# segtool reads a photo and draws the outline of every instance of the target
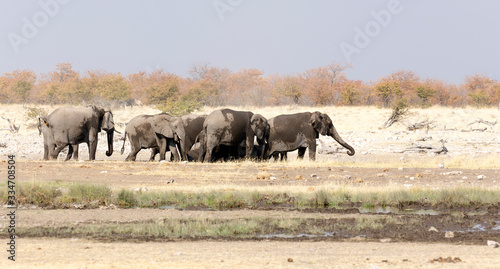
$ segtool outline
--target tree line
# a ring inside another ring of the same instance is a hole
[[[206,63],[194,65],[189,71],[189,77],[184,77],[159,69],[149,72],[140,72],[127,75],[102,71],[89,71],[82,73],[75,71],[70,63],[59,63],[54,70],[45,74],[37,74],[30,70],[18,70],[0,75],[0,103],[63,104],[85,104],[98,102],[139,103],[147,105],[156,105],[159,109],[177,115],[186,114],[202,106],[232,106],[251,105],[255,106],[292,105],[318,106],[327,105],[362,106],[371,105],[387,107],[402,102],[409,106],[427,107],[432,105],[451,106],[497,106],[500,101],[500,82],[487,76],[476,74],[467,76],[461,84],[448,83],[440,79],[422,78],[412,71],[400,70],[374,81],[367,82],[349,79],[344,72],[351,66],[336,63],[311,69],[299,74],[289,75],[272,74],[264,77],[264,72],[256,69],[244,69],[234,72],[226,68],[216,67]]]

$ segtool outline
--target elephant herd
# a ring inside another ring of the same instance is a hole
[[[135,161],[138,152],[142,149],[151,149],[151,162],[159,152],[161,160],[165,160],[167,150],[171,152],[171,159],[177,161],[182,160],[206,162],[213,162],[219,160],[244,159],[267,160],[273,157],[276,161],[280,156],[282,160],[287,158],[287,152],[298,150],[298,158],[302,159],[307,148],[309,149],[309,160],[315,160],[316,150],[316,140],[320,134],[331,137],[348,150],[347,154],[351,156],[355,153],[354,149],[339,136],[329,116],[320,112],[307,112],[277,116],[269,119],[249,111],[237,111],[229,109],[219,109],[207,115],[189,115],[177,117],[164,113],[153,115],[140,115],[133,118],[126,125],[123,145],[120,152],[124,154],[126,138],[130,140],[131,150],[125,161]],[[105,154],[110,157],[113,152],[113,135],[115,131],[112,112],[96,106],[92,106],[84,108],[59,108],[46,117],[39,117],[38,128],[44,139],[44,159],[55,159],[64,147],[69,146],[66,160],[78,158],[78,144],[87,143],[89,150],[89,160],[95,160],[98,134],[102,130],[106,132],[108,149]]]

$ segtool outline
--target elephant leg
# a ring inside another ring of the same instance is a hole
[[[79,156],[78,152],[79,150],[79,145],[77,144],[78,145],[73,145],[73,158],[76,162],[78,160]]]
[[[139,148],[134,150],[133,151],[132,149],[130,153],[125,160],[126,161],[134,161],[136,160],[136,156],[141,149]]]
[[[204,160],[205,155],[206,151],[205,150],[206,146],[204,142],[200,143],[199,154],[197,160],[199,162],[203,162]]]
[[[159,137],[157,135],[156,139],[157,145],[160,155],[160,161],[165,160],[166,150],[167,152],[167,148],[169,141],[168,143],[168,138],[167,138],[163,136]]]
[[[164,161],[165,160],[165,156],[167,152],[167,147],[170,147],[169,142],[167,138],[162,138],[164,139],[158,139],[157,144],[158,144],[158,148],[160,152],[160,161]]]
[[[170,160],[172,163],[175,159],[175,155],[171,152],[170,153]]]
[[[299,147],[298,152],[298,157],[296,158],[301,159],[303,159],[304,155],[305,157],[305,152],[307,148],[308,147]]]
[[[168,146],[172,156],[173,156],[175,162],[176,161],[180,161],[179,153],[177,149],[176,144],[174,140],[168,139]]]
[[[206,149],[205,153],[204,162],[211,162],[213,161],[212,158],[213,151],[215,147],[215,143],[211,143],[207,141]]]
[[[280,156],[281,155],[280,161],[281,160],[282,161],[286,161],[287,159],[287,152],[281,152]]]
[[[54,159],[52,156],[52,155],[54,152],[57,146],[54,144],[50,144],[48,147],[49,151],[48,152],[48,158],[49,160]],[[57,159],[57,156],[56,157]]]
[[[73,154],[73,145],[69,145],[68,147],[68,151],[65,161],[66,161],[70,160]]]
[[[315,160],[316,150],[316,141],[314,138],[311,142],[310,140],[308,144],[309,152],[309,159],[310,161],[314,161]]]
[[[149,161],[152,162],[155,160],[155,156],[159,153],[159,149],[158,147],[155,147],[151,148],[151,153]]]
[[[60,144],[61,145],[56,145],[56,147],[54,151],[50,154],[52,160],[53,159],[57,160],[59,154],[66,145]]]
[[[45,144],[44,142],[44,155],[43,159],[46,160],[50,159],[49,158],[49,147],[46,142]]]
[[[97,147],[97,141],[98,143],[97,137],[97,133],[95,132],[90,132],[89,137],[88,148],[89,146],[89,160],[95,160],[96,153]]]
[[[245,157],[246,159],[250,159],[251,158],[251,154],[254,146],[254,138],[253,136],[249,137],[249,135],[246,139],[246,153]]]
[[[131,146],[131,151],[127,157],[126,157],[125,161],[135,161],[138,153],[141,149],[141,146],[140,146],[138,141],[137,141],[136,137],[129,135],[129,138]],[[154,155],[153,158],[154,160]]]

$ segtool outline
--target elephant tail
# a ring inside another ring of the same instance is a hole
[[[125,142],[127,137],[127,132],[125,131],[124,135],[124,139],[122,140],[124,140],[121,150],[121,154],[123,154],[125,149],[124,146],[125,146]]]
[[[41,130],[42,126],[41,121],[42,121],[42,117],[40,117],[39,116],[38,121],[37,127],[39,131],[39,135],[41,135],[42,129]]]
[[[44,124],[48,126],[50,125],[48,124],[45,117],[40,116],[38,119],[38,123],[37,127],[39,131],[39,135],[41,135],[42,131],[42,124]]]

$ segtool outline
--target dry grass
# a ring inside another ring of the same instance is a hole
[[[83,184],[65,184],[34,182],[19,184],[19,193],[17,198],[22,205],[31,204],[43,206],[64,206],[70,203],[84,204],[91,207],[113,204],[126,207],[134,206],[155,208],[166,205],[173,206],[178,208],[197,207],[221,210],[240,208],[251,208],[262,203],[277,206],[285,205],[300,208],[326,208],[342,206],[346,204],[355,203],[365,206],[397,206],[407,204],[418,203],[426,205],[467,206],[472,205],[497,205],[500,201],[500,188],[464,187],[452,187],[440,189],[428,187],[405,189],[404,187],[391,185],[383,187],[361,186],[351,186],[339,184],[327,184],[312,189],[301,186],[284,186],[278,187],[270,186],[252,187],[244,186],[227,188],[223,185],[199,188],[178,187],[165,191],[155,191],[137,192],[125,189],[118,191],[113,191],[105,185]],[[4,184],[0,184],[0,201],[6,203],[7,195]]]

